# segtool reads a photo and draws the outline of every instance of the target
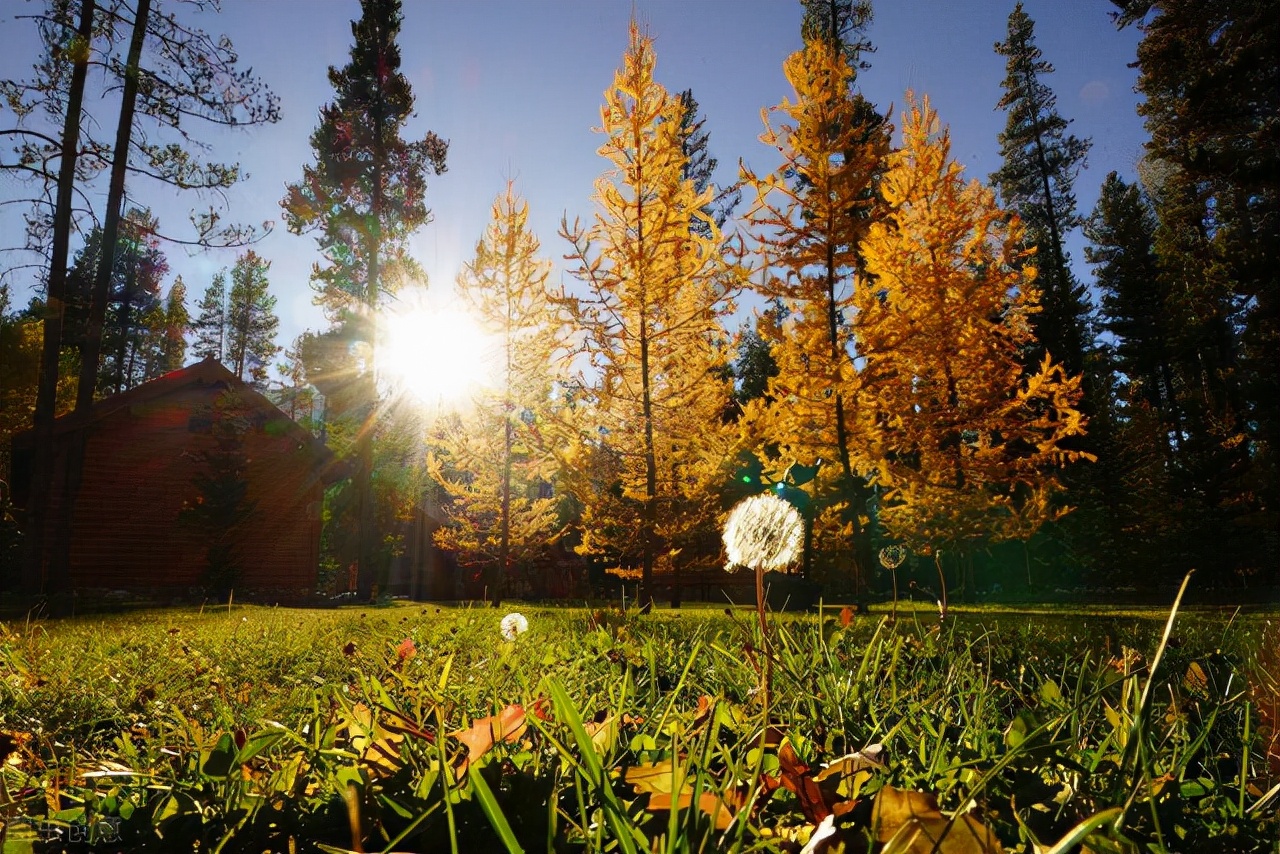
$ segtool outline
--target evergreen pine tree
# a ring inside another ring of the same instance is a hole
[[[1174,311],[1176,360],[1182,377],[1181,413],[1185,434],[1179,461],[1185,492],[1200,502],[1204,530],[1216,533],[1189,538],[1198,549],[1185,557],[1193,566],[1210,564],[1227,579],[1232,568],[1245,576],[1267,566],[1280,567],[1280,539],[1274,535],[1280,515],[1280,479],[1277,475],[1280,416],[1280,271],[1273,250],[1280,242],[1280,149],[1275,140],[1276,115],[1280,113],[1280,19],[1269,0],[1116,0],[1120,25],[1137,23],[1143,34],[1138,50],[1140,112],[1150,135],[1143,179],[1157,213],[1156,251]],[[1228,554],[1217,548],[1223,528],[1239,531]]]
[[[319,248],[330,264],[314,268],[312,279],[330,319],[353,323],[358,341],[363,344],[358,370],[363,378],[365,419],[375,418],[376,391],[373,387],[377,346],[377,312],[383,294],[393,292],[401,281],[418,271],[408,253],[408,238],[431,219],[425,204],[426,173],[443,173],[448,144],[432,132],[413,142],[402,139],[401,132],[413,114],[414,97],[408,79],[400,72],[401,58],[397,41],[402,17],[400,0],[361,0],[361,18],[351,23],[354,42],[347,66],[328,70],[336,99],[323,107],[311,143],[316,161],[304,167],[302,180],[289,186],[282,204],[289,229],[298,233],[314,231]],[[372,592],[380,537],[374,528],[373,483],[373,430],[361,430],[354,449],[359,537],[359,591],[363,598]]]
[[[1176,360],[1177,310],[1154,248],[1158,224],[1152,204],[1140,185],[1127,183],[1113,172],[1104,181],[1096,207],[1084,225],[1086,259],[1092,266],[1099,291],[1101,328],[1111,335],[1109,351],[1116,378],[1108,441],[1100,450],[1110,476],[1114,496],[1102,525],[1109,535],[1095,538],[1088,546],[1111,565],[1115,579],[1129,582],[1120,573],[1142,572],[1171,582],[1186,571],[1179,542],[1191,528],[1186,496],[1179,494],[1185,484],[1176,474],[1186,430],[1181,412],[1182,374]]]
[[[1026,227],[1028,244],[1037,247],[1035,258],[1029,261],[1038,271],[1037,282],[1042,294],[1040,311],[1032,320],[1039,346],[1030,354],[1029,365],[1041,362],[1045,350],[1072,375],[1083,373],[1090,344],[1088,295],[1072,272],[1065,242],[1068,234],[1080,224],[1072,185],[1084,161],[1091,143],[1066,133],[1070,122],[1058,113],[1054,91],[1041,79],[1054,71],[1035,44],[1034,23],[1018,2],[1008,20],[1007,40],[994,46],[997,53],[1007,58],[1003,95],[997,106],[1007,112],[1007,124],[999,137],[1002,166],[990,176],[1005,208],[1019,215]]]
[[[1125,377],[1134,397],[1144,400],[1166,425],[1175,443],[1181,430],[1178,413],[1178,389],[1174,371],[1172,343],[1177,333],[1171,326],[1173,308],[1155,253],[1156,216],[1149,200],[1138,184],[1128,184],[1112,171],[1105,179],[1095,209],[1085,224],[1084,233],[1090,243],[1085,250],[1086,260],[1095,267],[1095,280],[1101,293],[1101,327],[1114,337],[1115,367]]]
[[[848,65],[856,71],[866,69],[869,65],[862,57],[864,53],[874,52],[874,48],[865,34],[872,21],[872,6],[870,0],[801,0],[803,14],[801,30],[805,41],[822,40],[843,53]]]
[[[131,209],[121,224],[112,270],[108,282],[108,300],[101,333],[102,355],[97,372],[96,396],[117,393],[141,383],[148,374],[151,318],[157,310],[164,312],[160,296],[161,282],[169,267],[155,232],[158,223],[147,210]],[[67,284],[68,304],[62,341],[83,351],[89,324],[89,305],[94,277],[100,263],[103,238],[102,229],[95,227],[87,236],[68,273]]]
[[[302,354],[303,344],[310,332],[296,338],[292,347],[284,350],[284,362],[277,365],[277,370],[282,379],[280,386],[271,395],[273,401],[294,420],[315,434],[319,434],[320,403],[318,391],[307,379],[307,367]]]
[[[274,342],[280,321],[275,313],[276,298],[270,294],[267,273],[271,264],[251,250],[239,256],[231,274],[231,286],[227,297],[226,338],[227,367],[234,373],[260,390],[265,389],[269,364],[281,348]]]
[[[196,338],[193,347],[193,352],[196,357],[202,359],[211,357],[225,363],[227,343],[227,308],[226,273],[225,269],[215,274],[197,306],[199,313],[193,325]]]
[[[186,334],[191,327],[190,316],[185,304],[186,287],[179,276],[172,285],[162,305],[158,303],[149,314],[146,323],[149,335],[147,350],[147,360],[144,380],[150,380],[182,367],[185,361],[187,347]]]
[[[741,194],[738,184],[723,189],[711,181],[719,161],[709,151],[709,132],[704,129],[705,119],[699,113],[699,106],[691,90],[686,89],[678,95],[681,109],[679,137],[686,160],[684,177],[692,182],[695,191],[700,195],[710,188],[714,188],[714,196],[702,211],[708,220],[713,221],[718,228],[722,228],[740,200]],[[708,236],[709,230],[703,218],[696,218],[690,226],[702,236]]]

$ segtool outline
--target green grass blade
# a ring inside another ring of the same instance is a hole
[[[608,823],[613,829],[620,847],[627,854],[637,854],[636,841],[633,828],[606,775],[600,758],[576,708],[559,682],[555,680],[548,680],[548,689],[559,718],[568,726],[576,742],[589,775],[591,784],[597,788]]]
[[[474,793],[481,808],[509,854],[523,854],[523,849],[516,838],[512,829],[488,785],[481,774],[477,765],[473,764],[469,767],[468,774]]]
[[[1079,823],[1065,836],[1044,854],[1064,854],[1072,850],[1095,830],[1122,817],[1124,810],[1118,806],[1101,812]]]

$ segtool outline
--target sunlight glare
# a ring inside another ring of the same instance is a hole
[[[457,406],[466,403],[472,395],[491,383],[492,345],[490,337],[469,314],[454,308],[423,305],[383,315],[379,329],[378,374],[396,389],[409,394],[423,406]]]

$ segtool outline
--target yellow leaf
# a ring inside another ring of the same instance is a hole
[[[886,785],[877,793],[872,814],[872,826],[877,840],[885,844],[883,853],[908,854],[1000,854],[1003,850],[994,833],[968,814],[949,819],[940,812],[935,796],[923,792],[899,790]]]

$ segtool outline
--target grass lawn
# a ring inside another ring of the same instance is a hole
[[[0,624],[0,738],[4,851],[802,851],[943,851],[1048,850],[1059,842],[1085,841],[1092,851],[1276,851],[1280,763],[1274,736],[1280,613],[1182,612],[1163,643],[1167,611],[1053,608],[1025,614],[989,606],[955,612],[940,629],[935,612],[901,610],[895,624],[883,613],[773,615],[769,640],[761,638],[752,610],[694,607],[642,616],[617,609],[510,607],[528,616],[528,631],[508,641],[499,630],[504,611],[402,603],[387,607],[308,610],[242,606],[148,611],[115,616]],[[772,651],[772,684],[761,691],[764,649]]]

